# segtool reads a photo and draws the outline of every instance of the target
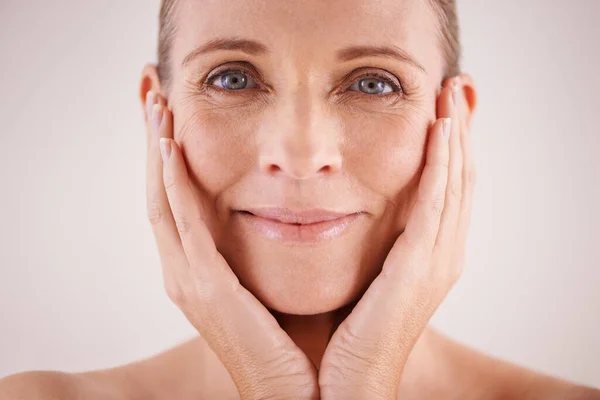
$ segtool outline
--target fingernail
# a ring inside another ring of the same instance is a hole
[[[161,124],[163,113],[162,105],[157,103],[158,104],[154,104],[152,111],[152,121],[153,127],[155,131],[159,131],[158,130]]]
[[[146,102],[146,115],[148,119],[150,119],[152,115],[152,108],[155,102],[155,96],[154,92],[150,91],[147,93]]]
[[[451,118],[444,118],[443,123],[442,130],[444,138],[448,139],[450,134],[451,128]]]
[[[169,159],[171,152],[171,144],[169,139],[165,138],[160,138],[160,143],[161,157],[162,155],[163,162],[165,162]]]
[[[456,107],[457,103],[458,91],[458,83],[457,81],[453,81],[451,88],[452,90],[452,102],[453,107]]]

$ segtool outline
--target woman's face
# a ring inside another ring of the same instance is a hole
[[[334,310],[358,298],[380,271],[385,257],[407,221],[423,164],[428,129],[436,116],[436,99],[442,78],[444,63],[436,29],[436,17],[427,0],[334,0],[272,1],[257,0],[181,1],[175,20],[178,30],[172,46],[172,84],[166,96],[174,117],[174,138],[183,150],[193,184],[217,246],[243,284],[268,307],[292,314],[313,314]],[[286,225],[271,222],[239,210],[253,210],[256,214],[274,207],[298,212],[317,209],[354,215],[326,226]],[[209,44],[207,51],[195,51]]]

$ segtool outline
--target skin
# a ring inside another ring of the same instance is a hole
[[[148,147],[148,213],[161,260],[166,292],[200,334],[198,338],[147,360],[112,369],[74,374],[35,372],[15,375],[0,382],[0,398],[148,398],[443,399],[599,399],[600,392],[513,365],[460,345],[426,325],[462,272],[475,177],[469,127],[476,104],[476,91],[470,76],[445,77],[435,30],[436,19],[426,2],[415,0],[270,2],[225,0],[188,2],[177,20],[179,29],[172,48],[172,86],[160,83],[155,65],[147,65],[142,74],[140,95],[147,123]],[[321,208],[363,213],[351,229],[341,236],[310,246],[290,245],[268,239],[242,226],[235,210],[262,206],[278,206],[298,209]],[[181,68],[184,57],[206,40],[233,36],[265,43],[270,54],[247,54],[238,50],[223,50],[198,56]],[[208,90],[200,84],[220,65],[245,70],[256,87],[240,90]],[[401,48],[420,65],[376,55],[341,62],[334,57],[342,46],[375,44]],[[368,72],[379,72],[405,89],[387,96],[360,92],[355,84]],[[449,119],[448,136],[442,135],[444,120]]]

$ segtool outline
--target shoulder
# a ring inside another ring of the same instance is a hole
[[[30,400],[80,400],[123,400],[142,399],[147,400],[204,398],[214,395],[218,398],[235,398],[237,391],[226,370],[220,363],[202,338],[198,337],[149,358],[114,368],[73,374],[61,372],[39,371],[25,372],[9,376],[0,380],[0,400],[17,399]]]
[[[93,381],[83,376],[61,372],[53,371],[31,371],[11,375],[0,380],[0,400],[12,400],[17,399],[30,400],[76,400],[89,398],[93,399],[101,397],[110,400],[115,400],[120,399],[111,387],[99,387],[93,384]]]
[[[595,388],[582,385],[559,378],[546,375],[530,371],[524,371],[533,374],[533,377],[527,381],[522,390],[522,398],[525,400],[600,400],[600,390]]]
[[[461,399],[525,400],[600,400],[600,390],[582,385],[557,377],[548,375],[489,355],[451,339],[430,327],[428,331],[428,343],[433,353],[443,361],[454,384],[463,386],[454,388],[459,393]]]
[[[40,399],[42,394],[47,395],[48,400],[73,397],[68,395],[70,386],[68,377],[62,374],[37,371],[35,372],[26,372],[16,374],[0,379],[0,400],[5,400],[17,398],[30,399]]]

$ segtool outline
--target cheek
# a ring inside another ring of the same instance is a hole
[[[255,155],[252,146],[251,136],[247,133],[253,129],[241,118],[237,118],[211,111],[182,109],[174,118],[175,139],[183,149],[188,165],[188,170],[200,188],[213,198],[236,181],[251,169],[255,161]]]
[[[398,201],[404,189],[411,185],[419,171],[423,159],[429,121],[426,115],[417,112],[392,114],[375,113],[367,118],[359,118],[345,117],[345,128],[348,139],[345,155],[348,172],[371,191],[392,202]]]

